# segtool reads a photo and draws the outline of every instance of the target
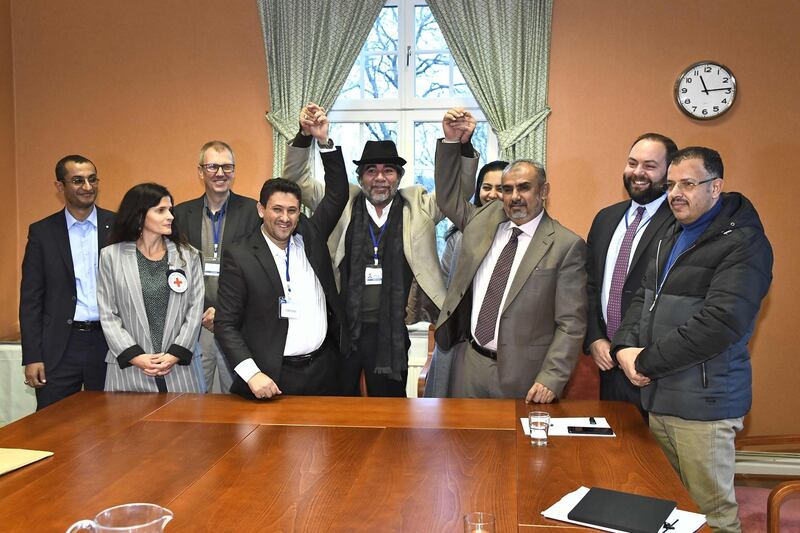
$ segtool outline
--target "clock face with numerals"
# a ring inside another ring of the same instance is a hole
[[[702,61],[690,66],[677,78],[674,91],[676,102],[681,110],[690,117],[701,120],[707,120],[718,118],[730,109],[736,97],[736,81],[730,69],[721,64],[710,61]]]

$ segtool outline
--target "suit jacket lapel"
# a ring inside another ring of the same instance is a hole
[[[123,276],[132,300],[136,313],[137,318],[140,322],[144,331],[150,332],[146,311],[143,300],[141,282],[139,274],[136,252],[136,242],[124,242],[120,247],[120,259],[122,264]]]
[[[110,232],[111,222],[110,217],[106,216],[105,212],[101,212],[98,207],[97,221],[98,249],[99,250],[106,246]],[[98,261],[99,259],[99,252],[98,254]]]
[[[224,227],[221,238],[222,245],[227,244],[226,235],[235,235],[237,231],[237,228],[240,223],[242,214],[238,204],[238,197],[231,190],[229,197],[224,220]]]
[[[505,303],[503,310],[512,302],[541,260],[553,244],[554,227],[551,219],[545,212],[536,230],[517,270],[512,281]]]
[[[173,330],[176,322],[175,318],[179,313],[178,305],[181,296],[170,288],[167,310],[161,343],[162,350],[165,351],[170,347],[164,342],[167,339],[178,337]],[[168,269],[178,269],[183,270],[188,279],[187,265],[181,263],[177,251],[177,247],[172,241],[166,240],[168,259]],[[183,249],[183,254],[185,255],[189,252]],[[163,283],[168,283],[166,278]]]
[[[281,279],[270,249],[266,242],[262,230],[254,233],[249,237],[249,243],[253,253],[267,275],[270,282],[280,296],[285,296]]]
[[[668,199],[665,199],[648,224],[637,246],[627,272],[631,272],[642,256],[649,243],[657,233],[662,233],[668,220],[673,216],[668,204]]]
[[[628,210],[632,202],[628,201],[607,213],[606,223],[601,225],[601,232],[597,240],[593,244],[593,249],[601,253],[595,253],[595,271],[601,285],[603,277],[605,273],[605,267],[609,246],[618,225],[627,210]]]
[[[465,289],[471,284],[480,266],[492,245],[499,224],[504,223],[507,219],[501,204],[497,207],[484,209],[469,222],[476,231],[470,231],[470,224],[466,227],[462,242],[457,268],[453,282],[453,286]]]
[[[59,217],[55,217],[52,230],[54,234],[55,240],[65,265],[68,279],[72,280],[73,290],[75,286],[75,275],[68,230],[66,224],[66,216],[62,210]]]
[[[204,212],[203,204],[205,194],[187,206],[187,220],[182,224],[186,226],[181,228],[185,233],[190,244],[198,250],[202,250],[202,228]]]

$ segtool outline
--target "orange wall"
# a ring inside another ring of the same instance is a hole
[[[29,224],[64,206],[54,187],[54,165],[61,156],[77,152],[95,161],[101,181],[99,204],[115,211],[124,192],[137,182],[156,181],[168,186],[177,202],[200,196],[203,190],[196,171],[200,146],[211,138],[230,142],[236,153],[237,172],[236,191],[252,196],[271,172],[271,131],[264,117],[267,106],[266,62],[256,4],[253,0],[195,0],[191,2],[140,0],[134,2],[83,0],[56,3],[48,0],[13,0],[11,10],[16,117],[16,148],[19,216],[18,249],[20,263]]]
[[[556,0],[554,7],[549,89],[548,174],[553,182],[551,211],[565,224],[585,236],[598,208],[626,198],[620,177],[630,145],[638,134],[653,130],[667,134],[681,146],[702,144],[719,150],[726,167],[725,189],[743,192],[757,207],[775,252],[774,280],[751,345],[754,371],[754,406],[745,428],[751,434],[800,433],[800,395],[796,386],[798,370],[794,331],[800,295],[796,281],[800,256],[800,234],[794,207],[800,194],[800,183],[794,171],[800,166],[800,104],[796,98],[800,82],[800,52],[798,48],[796,21],[800,18],[800,3],[789,0],[670,1],[612,0],[593,2],[578,0]],[[673,83],[680,72],[692,63],[704,59],[718,60],[731,68],[737,79],[738,95],[733,109],[720,119],[704,123],[691,120],[679,112],[672,99]]]
[[[555,0],[553,20],[549,100],[553,112],[549,120],[548,174],[552,180],[551,213],[585,237],[594,214],[602,207],[625,198],[620,178],[628,147],[637,134],[654,129],[672,136],[680,145],[703,144],[719,149],[727,166],[726,188],[747,194],[760,211],[776,253],[775,280],[754,339],[755,403],[747,428],[751,434],[800,432],[800,396],[793,388],[793,377],[798,374],[789,333],[800,295],[793,281],[800,241],[790,204],[800,187],[791,170],[798,167],[800,108],[791,92],[800,87],[800,59],[792,23],[800,17],[800,4],[790,0],[671,1],[647,0]],[[1,268],[15,272],[0,279],[0,296],[16,302],[18,272],[28,224],[61,206],[52,186],[54,162],[65,153],[78,152],[96,160],[102,181],[101,204],[114,209],[125,190],[138,180],[155,179],[168,185],[178,201],[201,194],[194,174],[198,147],[214,137],[230,141],[237,151],[237,191],[254,195],[271,168],[271,134],[263,115],[268,105],[264,52],[254,0],[141,1],[127,2],[13,0],[11,12],[16,128],[3,116],[13,92],[3,84],[10,77],[9,44],[0,37],[0,140],[7,134],[14,138],[18,200],[17,263],[10,266],[7,258]],[[672,86],[679,71],[700,58],[725,62],[738,78],[739,98],[731,113],[705,125],[684,117],[672,102]],[[17,328],[15,315],[0,314],[0,331]],[[5,33],[9,0],[0,0],[0,36]]]
[[[17,216],[16,187],[14,156],[13,67],[10,7],[10,0],[0,0],[0,163],[4,167],[6,199],[3,209],[4,231],[0,232],[0,248],[3,252],[4,260],[0,262],[0,302],[5,302],[0,307],[0,339],[18,338],[16,302],[18,298],[18,264],[16,260],[17,240]]]

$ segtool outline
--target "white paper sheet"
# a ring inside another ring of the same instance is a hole
[[[586,494],[590,489],[582,486],[576,490],[567,494],[549,508],[541,512],[542,515],[551,519],[580,525],[591,528],[604,531],[624,533],[622,531],[580,522],[568,519],[568,514]],[[669,524],[674,524],[674,529],[670,529],[668,533],[694,533],[706,522],[705,515],[676,509],[670,515],[667,520]],[[664,533],[667,531],[663,526],[659,533]]]
[[[608,435],[586,434],[570,434],[568,431],[568,426],[591,427],[611,428],[605,417],[595,417],[595,424],[590,423],[589,417],[568,417],[566,418],[551,418],[549,432],[549,436],[589,437],[616,437],[615,434]],[[529,422],[528,418],[522,418],[520,419],[525,435],[529,435]]]

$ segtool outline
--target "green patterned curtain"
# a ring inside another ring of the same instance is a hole
[[[285,153],[285,143],[297,133],[299,110],[309,101],[313,101],[328,109],[335,101],[383,5],[385,0],[257,0],[266,52],[271,110],[265,115],[273,128],[273,176],[281,175]]]
[[[552,12],[552,0],[427,0],[454,58],[468,85],[499,139],[502,159],[531,158],[544,163],[546,155],[546,118],[550,112],[547,101],[548,66]]]

